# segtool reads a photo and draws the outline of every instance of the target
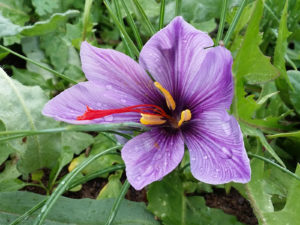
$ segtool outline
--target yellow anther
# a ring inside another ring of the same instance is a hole
[[[142,118],[141,116],[140,122],[145,125],[160,125],[165,123],[167,121],[165,120],[164,120],[162,116],[157,115],[141,114]]]
[[[181,112],[181,118],[179,122],[178,121],[178,126],[179,128],[182,124],[182,123],[190,120],[192,115],[191,116],[191,111],[188,109],[187,109]]]
[[[164,88],[163,87],[159,82],[154,82],[154,85],[161,91],[164,96],[166,100],[167,105],[169,109],[175,110],[176,106],[176,104],[171,94]]]

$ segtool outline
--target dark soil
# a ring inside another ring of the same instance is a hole
[[[224,189],[215,189],[213,193],[208,193],[204,194],[204,197],[206,201],[206,205],[212,208],[217,208],[223,210],[225,213],[230,214],[236,216],[239,221],[247,225],[255,225],[259,224],[254,214],[249,202],[239,194],[239,192],[232,188],[229,194],[225,193]]]

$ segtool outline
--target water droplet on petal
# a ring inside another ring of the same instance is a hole
[[[135,178],[139,181],[141,180],[141,176],[137,176],[139,177]]]
[[[113,116],[111,115],[107,115],[109,116],[105,116],[104,119],[105,121],[109,122],[113,120]]]
[[[208,156],[206,154],[203,158],[206,160],[207,158],[208,160]]]
[[[106,87],[109,91],[110,90],[112,89],[112,85],[106,85]]]
[[[232,157],[232,153],[231,150],[227,149],[229,148],[223,147],[222,146],[221,150],[223,154],[221,154],[222,159],[223,158],[227,158],[227,159]]]
[[[97,103],[96,104],[97,107],[101,107],[102,105],[103,104],[99,102]]]
[[[126,103],[128,101],[125,99],[121,99],[122,104],[123,103]]]
[[[197,158],[193,157],[192,156],[191,161],[195,161],[196,159]]]

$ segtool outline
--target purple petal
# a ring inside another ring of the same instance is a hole
[[[130,183],[136,190],[140,190],[147,185],[162,178],[176,168],[183,156],[184,152],[184,143],[180,132],[166,132],[164,129],[154,128],[150,131],[142,134],[134,138],[127,143],[125,145],[121,152],[126,166],[126,174]]]
[[[220,47],[210,48],[206,50],[206,55],[197,74],[186,82],[186,88],[187,90],[182,98],[188,103],[188,107],[192,112],[194,119],[197,114],[207,110],[218,110],[229,109],[232,102],[233,92],[233,80],[231,68],[232,66],[232,57],[230,51],[223,47],[219,46]]]
[[[82,64],[82,68],[88,80],[96,83],[100,83],[108,87],[112,87],[130,95],[148,104],[155,103],[160,96],[159,92],[156,89],[153,84],[153,81],[149,77],[143,68],[136,62],[125,54],[109,49],[105,49],[97,48],[92,46],[86,42],[82,42],[80,53]]]
[[[210,111],[202,114],[200,118],[191,122],[189,127],[184,130],[185,143],[186,143],[190,153],[191,171],[194,177],[201,181],[211,184],[220,184],[232,181],[242,183],[249,182],[251,172],[248,158],[244,146],[242,133],[236,120],[225,111],[214,112]]]
[[[49,101],[45,106],[43,110],[44,115],[52,117],[57,120],[75,124],[102,123],[132,122],[139,122],[140,114],[136,113],[126,113],[110,115],[103,118],[92,120],[87,120],[79,121],[75,119],[86,111],[86,105],[95,110],[120,108],[132,105],[142,104],[142,102],[134,97],[117,89],[115,89],[111,86],[107,87],[107,85],[96,84],[90,81],[87,82],[80,83],[64,91]]]
[[[139,60],[141,65],[147,70],[149,71],[156,81],[160,82],[172,95],[177,103],[184,90],[187,90],[186,83],[188,81],[198,73],[201,64],[205,56],[205,48],[213,45],[213,41],[207,34],[196,29],[192,26],[184,21],[182,17],[177,17],[172,20],[170,24],[158,32],[146,43],[141,52]]]

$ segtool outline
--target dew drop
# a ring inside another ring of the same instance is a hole
[[[165,160],[164,165],[165,166],[167,166],[167,162]]]
[[[111,115],[107,115],[109,116],[104,117],[104,120],[108,122],[112,121],[113,120],[113,116]]]
[[[141,180],[141,176],[138,176],[137,179],[139,182]]]
[[[161,216],[162,218],[166,217],[166,214],[164,212]]]
[[[223,147],[222,146],[221,150],[223,154],[221,154],[221,157],[224,158],[231,158],[232,157],[232,153],[231,150],[227,149],[229,148]]]
[[[193,157],[192,156],[191,161],[195,161],[196,159],[197,158]]]
[[[96,104],[97,107],[101,107],[102,105],[103,104],[99,102],[97,103]]]
[[[106,85],[106,87],[109,91],[110,90],[112,89],[112,85]]]
[[[123,103],[126,103],[128,101],[125,99],[121,99],[122,104]]]
[[[208,156],[206,154],[203,158],[206,160],[207,158],[208,160]]]

